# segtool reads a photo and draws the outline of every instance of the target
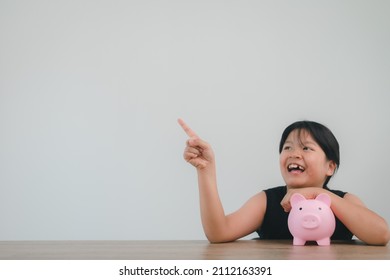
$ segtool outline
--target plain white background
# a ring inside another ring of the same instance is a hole
[[[341,144],[341,167],[329,186],[356,194],[372,209],[390,221],[389,197],[390,119],[390,22],[388,1],[167,1],[91,1],[0,1],[0,240],[107,239],[205,239],[200,221],[196,171],[181,158],[187,137],[175,121],[181,116],[202,137],[213,145],[217,159],[219,192],[227,213],[235,210],[253,195],[263,189],[283,184],[278,165],[278,142],[284,127],[297,120],[307,119],[325,123],[334,133]]]

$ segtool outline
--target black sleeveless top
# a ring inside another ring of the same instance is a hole
[[[265,215],[262,224],[256,231],[259,235],[260,239],[294,239],[289,231],[287,222],[289,213],[285,212],[284,211],[280,204],[281,201],[286,194],[287,186],[280,186],[265,190],[266,195],[267,199],[267,203]],[[336,226],[334,234],[331,237],[332,240],[351,240],[353,235],[340,221],[336,216]],[[335,190],[331,190],[326,187],[323,188],[343,198],[346,193],[341,191]]]

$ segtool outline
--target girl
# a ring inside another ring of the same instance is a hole
[[[262,239],[292,239],[287,224],[288,213],[291,209],[290,198],[293,193],[300,193],[308,199],[313,199],[321,193],[327,193],[331,198],[331,208],[336,218],[336,228],[331,240],[350,240],[354,235],[365,243],[373,245],[386,245],[390,238],[390,232],[386,221],[381,217],[366,207],[358,197],[350,193],[328,189],[327,184],[339,166],[339,146],[337,140],[329,129],[319,123],[308,121],[295,122],[286,128],[282,135],[279,147],[281,173],[286,185],[262,191],[250,198],[240,209],[226,216],[217,191],[215,158],[211,146],[197,135],[183,120],[179,119],[179,123],[189,137],[184,153],[184,159],[197,169],[200,199],[201,219],[205,234],[210,242],[229,242],[243,237],[256,231]]]

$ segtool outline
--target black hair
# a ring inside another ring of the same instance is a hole
[[[281,153],[285,142],[287,138],[292,131],[297,130],[299,137],[302,131],[308,132],[322,149],[326,155],[327,159],[333,161],[336,165],[335,172],[339,167],[340,163],[340,159],[339,144],[337,140],[329,128],[319,123],[312,121],[297,121],[287,127],[282,134],[279,146],[279,153]],[[326,186],[332,176],[328,176],[325,181],[324,186]]]

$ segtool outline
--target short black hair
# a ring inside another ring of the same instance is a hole
[[[312,121],[299,121],[295,122],[290,125],[283,131],[280,142],[279,147],[279,153],[281,153],[285,142],[289,135],[292,131],[297,130],[299,135],[303,130],[309,133],[321,148],[324,152],[328,160],[332,160],[336,165],[336,171],[339,167],[340,163],[340,159],[339,144],[336,138],[329,128],[319,123]],[[328,177],[325,181],[324,186],[326,186],[332,176],[328,176]]]

